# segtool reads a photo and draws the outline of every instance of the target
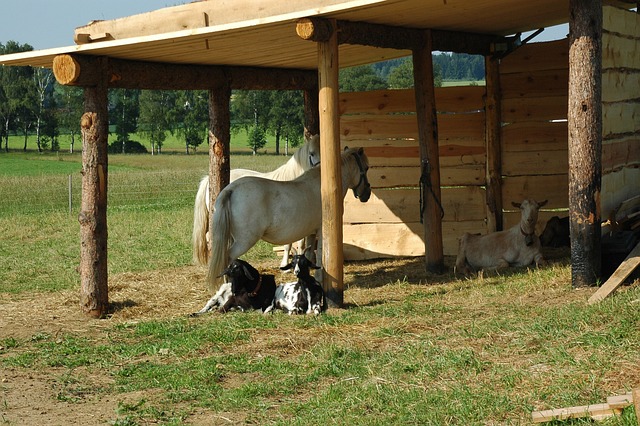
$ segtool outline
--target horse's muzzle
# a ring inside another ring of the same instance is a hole
[[[363,203],[368,201],[371,195],[371,188],[369,184],[367,183],[362,193],[358,194],[355,189],[353,190],[354,194],[354,196],[358,199]]]

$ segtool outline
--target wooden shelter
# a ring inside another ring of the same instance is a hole
[[[107,236],[106,197],[108,175],[107,142],[107,92],[108,88],[175,89],[207,89],[210,95],[210,186],[213,198],[229,180],[229,98],[232,89],[304,89],[308,133],[321,133],[325,289],[334,305],[342,305],[343,227],[343,201],[336,195],[341,185],[339,167],[341,131],[338,68],[412,55],[414,66],[414,96],[419,176],[426,189],[420,214],[426,269],[437,272],[443,268],[443,237],[440,204],[442,181],[440,159],[437,95],[433,84],[432,51],[447,51],[477,54],[485,56],[487,84],[482,108],[486,114],[484,141],[487,159],[483,172],[488,230],[502,229],[502,161],[503,145],[500,66],[502,58],[518,48],[522,40],[514,34],[569,22],[571,30],[568,46],[568,168],[569,208],[573,240],[581,242],[572,248],[574,285],[595,284],[599,270],[602,154],[602,1],[552,0],[517,2],[502,0],[465,1],[461,0],[295,0],[287,2],[268,0],[239,0],[232,2],[207,0],[110,21],[96,21],[75,30],[75,46],[1,56],[0,64],[51,67],[59,83],[85,87],[85,113],[82,118],[83,148],[83,200],[80,214],[81,234],[81,306],[86,313],[99,317],[107,313]],[[637,21],[625,16],[613,26],[624,25],[624,44],[613,43],[624,68],[636,70],[631,76],[617,74],[616,83],[625,89],[637,84]],[[638,168],[638,119],[631,119],[630,133],[619,146],[629,147],[625,167]],[[638,94],[623,101],[625,107],[613,106],[626,118],[628,102],[636,112]],[[636,2],[614,1],[605,2],[628,10]],[[635,192],[624,183],[625,192]]]

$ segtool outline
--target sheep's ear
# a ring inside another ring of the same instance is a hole
[[[548,200],[544,200],[544,201],[538,203],[538,207],[540,208],[544,206],[548,203]]]
[[[253,280],[255,279],[252,274],[246,266],[247,265],[242,265],[243,270],[245,275],[249,280]]]
[[[343,151],[347,151],[349,148],[350,147],[346,146],[345,147]]]
[[[361,157],[364,152],[364,149],[365,148],[361,147],[358,149],[358,153]]]
[[[512,204],[511,202],[512,206],[517,207],[515,208],[519,208],[521,207],[521,203],[512,202]]]

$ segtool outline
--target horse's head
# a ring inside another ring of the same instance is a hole
[[[319,135],[313,135],[306,141],[306,145],[308,153],[309,168],[313,168],[320,164],[320,139]]]
[[[353,190],[354,196],[362,202],[367,202],[371,194],[371,187],[368,180],[367,173],[369,168],[368,159],[363,148],[350,148],[346,147],[342,154],[343,162],[344,162],[343,166],[349,167],[351,179],[348,186]]]

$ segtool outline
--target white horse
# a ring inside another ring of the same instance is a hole
[[[246,169],[231,169],[230,174],[230,181],[232,182],[244,176],[254,176],[279,181],[293,180],[308,170],[320,164],[320,155],[319,136],[315,135],[305,141],[305,142],[284,165],[270,172],[264,173]],[[209,176],[204,176],[200,182],[195,200],[194,213],[194,222],[192,236],[193,258],[195,264],[206,265],[209,257],[209,215],[210,207],[209,184]],[[288,242],[282,262],[285,266],[289,261],[290,242]]]
[[[273,244],[284,244],[291,241],[295,241],[314,233],[318,236],[318,252],[321,252],[322,243],[321,236],[322,216],[320,167],[310,169],[293,181],[275,181],[252,177],[246,177],[233,182],[223,189],[216,200],[214,207],[212,243],[212,254],[210,259],[207,280],[213,289],[220,283],[220,274],[230,262],[244,254],[261,239]],[[342,153],[342,198],[350,188],[361,202],[367,202],[371,194],[371,188],[367,178],[368,160],[363,148],[346,148]]]

